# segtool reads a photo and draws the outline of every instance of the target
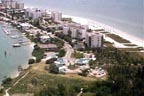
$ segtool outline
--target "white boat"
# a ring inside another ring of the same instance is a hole
[[[21,44],[17,43],[16,43],[11,46],[15,47],[21,47]]]
[[[15,39],[19,38],[19,35],[15,35],[11,36],[11,38]]]
[[[3,28],[3,30],[8,36],[10,33],[7,29]]]

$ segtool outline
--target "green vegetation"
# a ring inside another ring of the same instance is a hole
[[[12,81],[13,80],[9,77],[5,79],[2,81],[2,86],[7,87],[9,87],[11,85]]]
[[[60,48],[62,48],[64,45],[64,41],[63,41],[58,38],[53,38],[51,39],[51,43],[57,44],[56,45]]]
[[[119,36],[114,34],[106,34],[107,36],[111,38],[120,43],[130,43],[130,41],[126,40]]]
[[[144,86],[143,82],[144,78],[144,73],[143,58],[136,58],[132,56],[127,52],[122,51],[114,48],[105,48],[103,49],[98,49],[93,51],[93,53],[95,53],[97,60],[95,61],[91,61],[91,62],[90,66],[101,65],[101,67],[107,70],[109,75],[107,80],[103,81],[89,81],[81,79],[79,79],[75,77],[65,77],[61,75],[57,75],[58,71],[57,67],[53,64],[50,64],[49,68],[49,72],[54,73],[56,74],[43,73],[35,71],[33,71],[23,80],[20,83],[10,90],[11,93],[33,93],[37,96],[75,96],[79,93],[81,88],[85,89],[84,90],[83,96],[142,96],[144,91],[143,92]],[[87,70],[84,70],[83,74],[79,74],[79,75],[86,76],[87,74]]]
[[[54,63],[54,61],[58,60],[56,58],[52,58],[52,59],[46,61],[46,64],[50,64]]]
[[[72,39],[69,35],[65,35],[62,33],[56,33],[55,35],[60,38],[65,40],[66,41],[71,45],[74,45],[72,43]]]
[[[36,63],[40,62],[44,55],[44,50],[42,49],[37,45],[36,46],[35,44],[34,49],[32,53],[32,55],[36,57]]]
[[[72,55],[71,57],[73,58],[77,58],[77,59],[85,57],[84,56],[84,54],[79,52],[77,52],[75,51]]]
[[[52,96],[57,96],[57,92],[56,91],[58,91],[58,93],[63,94],[64,92],[64,95],[62,96],[75,96],[79,93],[81,88],[83,88],[87,91],[85,91],[86,94],[88,90],[87,90],[90,86],[92,82],[93,81],[87,81],[75,78],[73,78],[63,77],[56,74],[57,75],[53,74],[45,74],[35,71],[34,71],[29,74],[28,75],[27,77],[18,84],[11,89],[10,92],[11,94],[16,93],[35,93],[35,96],[50,96],[52,95],[47,95],[49,94],[53,94]],[[46,92],[47,91],[49,92]],[[45,94],[42,94],[43,93]],[[40,95],[41,94],[43,95]]]
[[[126,46],[136,46],[138,45],[132,44],[123,44]]]
[[[68,21],[70,24],[72,22],[72,18],[62,18],[62,21]]]
[[[79,67],[75,65],[71,65],[71,64],[67,67],[72,70],[73,70],[78,68]]]
[[[35,62],[35,60],[33,59],[29,59],[28,64],[34,64]]]
[[[66,53],[67,52],[63,49],[59,50],[58,58],[59,57],[64,57]]]
[[[49,69],[50,74],[51,73],[58,74],[59,72],[59,71],[58,67],[54,64],[50,64]]]
[[[88,74],[88,69],[84,69],[86,70],[82,70],[82,73],[79,73],[79,75],[84,76],[86,77]]]

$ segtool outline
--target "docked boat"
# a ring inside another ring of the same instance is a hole
[[[16,39],[19,38],[19,35],[15,35],[11,36],[12,39]]]
[[[21,44],[17,43],[16,43],[11,46],[15,47],[21,47]]]

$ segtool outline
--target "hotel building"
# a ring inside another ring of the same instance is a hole
[[[51,13],[51,17],[54,22],[60,22],[62,19],[62,14],[63,13],[54,11],[52,12]]]
[[[38,19],[38,18],[43,16],[46,15],[46,11],[44,10],[40,10],[36,8],[32,9],[29,8],[25,10],[25,13],[26,17],[31,17],[33,19]]]
[[[77,23],[71,23],[69,24],[64,26],[63,28],[63,32],[65,35],[69,35],[68,34],[73,38],[79,39],[83,39],[86,38],[86,33],[88,29],[88,26],[84,25],[81,25]],[[69,33],[70,32],[72,33]]]
[[[93,32],[88,32],[86,35],[86,39],[85,40],[87,41],[85,41],[88,47],[95,48],[102,47],[103,45],[103,35],[99,33]]]
[[[15,9],[24,9],[24,3],[19,3],[15,0],[3,0],[1,1],[5,8],[7,8],[12,9],[10,8]]]

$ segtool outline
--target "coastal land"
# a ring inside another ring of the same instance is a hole
[[[143,82],[143,78],[144,66],[143,67],[144,59],[144,46],[142,43],[143,40],[136,40],[136,38],[130,39],[130,35],[126,35],[125,33],[106,25],[102,24],[98,22],[74,16],[63,15],[60,22],[53,21],[53,20],[47,12],[46,16],[40,17],[33,20],[30,18],[23,18],[21,22],[19,19],[12,20],[11,18],[7,21],[4,22],[9,22],[16,27],[30,40],[35,43],[34,48],[32,54],[34,57],[29,59],[29,68],[25,69],[22,68],[18,77],[14,78],[7,78],[3,81],[2,85],[5,87],[0,90],[0,95],[9,96],[48,96],[55,96],[59,95],[62,96],[105,96],[106,93],[109,96],[117,96],[118,93],[120,96],[129,94],[133,96],[133,88],[135,89],[135,94],[141,95],[143,89],[138,89],[139,83]],[[75,49],[73,45],[80,45],[80,47],[84,45],[82,40],[77,39],[63,33],[63,26],[60,24],[70,24],[83,25],[88,25],[88,29],[91,33],[96,32],[104,35],[103,46],[99,48],[92,48],[88,47]],[[23,26],[17,27],[22,24]],[[25,28],[26,24],[28,27]]]

